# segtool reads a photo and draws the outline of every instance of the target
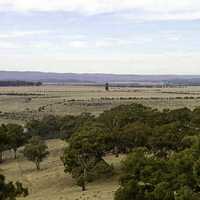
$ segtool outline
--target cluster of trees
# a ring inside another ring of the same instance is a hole
[[[99,116],[98,120],[99,120],[103,123],[105,127],[109,128],[109,132],[112,136],[113,140],[113,150],[116,155],[120,152],[129,153],[129,155],[123,163],[123,167],[122,176],[120,180],[120,187],[116,193],[115,198],[117,200],[196,200],[200,198],[200,126],[200,108],[197,108],[192,111],[186,108],[183,108],[175,110],[163,110],[162,112],[140,105],[134,104],[129,106],[120,106],[105,112]]]
[[[115,200],[196,200],[200,199],[200,156],[200,137],[190,138],[190,145],[183,150],[178,152],[174,152],[169,158],[165,159],[154,155],[152,152],[145,148],[140,148],[134,149],[123,163],[123,174],[120,180],[121,187],[117,191],[115,195]]]
[[[83,190],[85,189],[85,183],[102,176],[106,174],[111,175],[114,169],[102,158],[106,153],[113,153],[117,156],[121,153],[129,153],[130,155],[123,164],[124,168],[120,182],[121,186],[116,193],[116,200],[144,199],[151,200],[167,200],[199,198],[200,191],[199,186],[200,177],[197,176],[198,171],[197,167],[200,159],[198,138],[200,137],[200,107],[192,111],[187,108],[183,108],[175,110],[166,110],[160,111],[138,104],[122,105],[104,112],[99,116],[90,120],[85,123],[74,132],[68,140],[69,146],[66,150],[62,158],[65,166],[65,171],[71,173]],[[91,173],[94,168],[98,176]],[[97,165],[102,161],[104,165]],[[167,190],[164,194],[162,190]],[[167,196],[160,196],[165,194]]]
[[[31,161],[35,163],[37,170],[41,169],[40,168],[40,164],[43,160],[43,159],[47,157],[48,153],[49,153],[47,149],[48,149],[47,145],[46,145],[44,140],[37,135],[35,135],[31,136],[28,132],[25,132],[23,127],[21,125],[15,124],[2,124],[0,127],[0,163],[4,162],[3,161],[3,152],[7,150],[13,150],[15,160],[17,157],[17,151],[20,147],[24,146],[24,147],[21,151],[26,158]]]
[[[23,187],[21,183],[20,182],[12,183],[14,182],[10,182],[6,183],[8,182],[6,181],[4,176],[2,175],[0,175],[0,199],[3,200],[15,200],[17,196],[18,197],[22,196],[24,197],[28,195],[28,189]]]
[[[21,151],[26,158],[31,161],[35,163],[37,170],[40,170],[40,164],[47,156],[49,154],[47,145],[46,145],[44,140],[37,136],[31,137],[27,135],[24,131],[22,126],[15,124],[9,124],[5,125],[3,124],[0,128],[0,161],[3,162],[3,152],[7,150],[11,150],[11,148],[14,152],[15,158],[16,160],[16,153],[19,147],[25,146],[24,147]],[[28,189],[23,187],[21,183],[19,182],[14,183],[12,182],[8,182],[6,181],[4,176],[0,174],[0,199],[3,200],[15,200],[16,198],[17,197],[22,196],[24,197],[28,195]]]
[[[198,136],[200,132],[200,108],[197,108],[193,111],[187,108],[183,108],[175,110],[165,110],[161,111],[144,106],[140,104],[134,104],[130,105],[121,105],[104,112],[97,117],[95,117],[88,113],[84,113],[78,116],[74,116],[68,115],[63,117],[53,116],[54,115],[47,116],[40,120],[33,120],[27,123],[27,132],[29,136],[38,136],[44,139],[57,138],[65,139],[69,144],[62,157],[65,168],[65,172],[69,173],[70,172],[77,183],[79,185],[85,190],[86,183],[94,180],[100,177],[110,177],[113,173],[113,166],[110,166],[103,158],[108,153],[112,153],[117,156],[121,153],[129,153],[140,147],[144,148],[148,150],[148,154],[164,160],[169,159],[171,154],[182,151],[187,147],[188,143],[187,137]],[[48,153],[44,151],[44,158]]]
[[[64,117],[59,117],[51,115],[45,117],[40,120],[32,120],[27,123],[25,127],[17,124],[2,124],[0,127],[0,163],[3,162],[3,152],[9,150],[13,150],[15,159],[17,156],[17,151],[20,147],[24,146],[23,151],[21,151],[24,155],[26,157],[30,160],[34,161],[36,163],[40,160],[44,158],[48,155],[47,151],[47,147],[45,143],[45,139],[55,139],[53,138],[67,139],[81,127],[82,127],[85,122],[89,122],[94,120],[94,116],[88,113],[84,113],[78,116],[72,116],[68,115]],[[33,155],[38,153],[37,158],[31,158],[31,155]],[[39,164],[35,165],[39,168]]]
[[[92,121],[94,120],[94,116],[89,113],[82,113],[81,115],[75,116],[71,115],[67,115],[63,117],[51,115],[44,116],[41,120],[32,120],[27,123],[26,127],[28,135],[33,136],[38,136],[44,139],[54,139],[56,138],[67,139],[81,127],[85,122]]]
[[[109,153],[113,153],[116,157],[121,153],[129,154],[127,158],[122,164],[123,168],[120,183],[120,188],[116,191],[115,200],[190,200],[200,199],[200,107],[193,110],[186,108],[174,110],[165,110],[161,111],[144,106],[140,104],[133,104],[131,105],[122,105],[104,112],[97,117],[88,113],[84,113],[78,116],[73,116],[69,115],[61,117],[51,115],[47,116],[40,120],[33,120],[27,123],[26,128],[26,132],[18,125],[9,124],[0,126],[0,153],[7,149],[12,149],[15,153],[19,147],[25,144],[23,151],[24,156],[29,160],[34,162],[38,171],[40,168],[40,163],[48,154],[48,149],[43,139],[58,138],[64,139],[68,142],[68,146],[61,157],[65,168],[65,173],[70,173],[80,187],[85,191],[87,183],[100,178],[113,176],[114,171],[113,166],[106,162],[104,156]]]

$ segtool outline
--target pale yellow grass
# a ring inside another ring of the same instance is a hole
[[[37,119],[50,114],[63,116],[68,114],[75,115],[81,114],[83,112],[90,112],[95,115],[98,115],[104,111],[116,106],[123,104],[140,103],[161,110],[165,108],[174,109],[183,107],[187,107],[193,109],[196,107],[200,106],[200,87],[164,88],[142,88],[120,87],[111,87],[109,92],[106,92],[103,86],[66,86],[47,85],[49,86],[33,87],[0,87],[0,123],[15,122],[24,124],[28,121],[34,118]],[[21,96],[13,95],[15,96],[1,95],[11,93],[20,94]],[[21,95],[25,93],[30,95],[29,96]],[[183,99],[186,97],[193,97],[192,98]],[[45,109],[40,110],[41,106]]]
[[[18,180],[24,183],[29,189],[30,195],[24,199],[23,197],[18,199],[31,200],[112,200],[114,196],[114,193],[118,187],[118,179],[117,175],[112,178],[107,180],[103,180],[88,184],[86,192],[81,192],[80,187],[76,186],[74,181],[69,174],[64,173],[64,168],[62,163],[60,159],[63,149],[66,145],[66,143],[60,140],[49,140],[48,145],[50,152],[49,157],[41,165],[41,171],[36,171],[34,164],[25,160],[20,154],[17,161],[13,160],[13,158],[9,158],[4,164],[0,165],[1,170],[0,173],[3,173],[9,180],[16,181]],[[116,158],[111,155],[106,157],[106,160],[111,163],[113,163],[116,168],[119,168],[120,162],[123,156]]]

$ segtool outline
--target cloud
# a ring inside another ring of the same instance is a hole
[[[115,47],[127,44],[129,42],[127,41],[123,43],[122,42],[120,39],[113,40],[109,39],[104,39],[102,38],[101,40],[91,41],[81,40],[71,41],[67,42],[67,46],[74,48],[89,48],[87,49],[93,48],[91,49],[98,48],[108,48]]]
[[[133,20],[138,21],[170,21],[175,20],[180,21],[195,20],[199,20],[200,18],[200,10],[198,11],[189,11],[169,12],[164,12],[166,11],[160,12],[148,12],[142,13],[138,15],[139,14],[129,13],[124,13],[120,14],[121,17],[125,19]]]
[[[125,47],[125,46],[141,44],[152,42],[152,39],[148,38],[140,37],[135,37],[134,39],[130,38],[125,39],[117,38],[104,38],[93,40],[74,40],[66,42],[65,45],[72,48],[80,48],[95,49],[101,48],[105,49],[114,48]]]
[[[26,11],[71,11],[88,14],[95,14],[102,13],[115,12],[127,10],[142,10],[145,12],[165,12],[170,13],[165,15],[165,17],[171,19],[175,16],[182,19],[184,16],[177,14],[170,14],[173,12],[181,12],[186,11],[191,14],[195,11],[200,11],[200,0],[180,0],[176,1],[172,0],[117,0],[74,0],[72,1],[66,0],[11,0],[0,0],[0,9],[3,10],[9,9],[7,10]],[[184,17],[191,18],[188,13],[188,15]],[[196,18],[194,13],[192,18]],[[154,16],[150,17],[154,19]]]
[[[85,73],[98,72],[110,73],[135,74],[200,74],[200,70],[199,66],[200,62],[200,54],[187,54],[177,55],[173,54],[159,55],[130,55],[125,57],[121,56],[109,57],[110,58],[102,57],[93,57],[89,56],[84,57],[80,57],[64,54],[62,55],[53,55],[55,56],[47,55],[40,55],[36,56],[32,55],[23,56],[15,55],[11,60],[9,55],[5,56],[0,55],[0,70],[31,70],[41,71],[70,72],[87,72]]]
[[[138,45],[151,42],[154,41],[150,38],[146,37],[140,37],[136,36],[133,38],[104,38],[101,40],[97,40],[99,41],[94,42],[92,46],[98,48],[116,48],[130,46],[134,45]]]
[[[44,34],[48,34],[49,32],[50,31],[42,30],[32,30],[30,31],[18,31],[6,32],[0,33],[0,39],[15,38],[28,36],[32,36]]]
[[[70,47],[77,48],[87,48],[88,47],[88,43],[85,41],[77,41],[79,40],[75,41],[68,42],[68,46]]]
[[[17,44],[9,42],[4,41],[0,41],[0,49],[16,49],[20,47],[17,45]]]

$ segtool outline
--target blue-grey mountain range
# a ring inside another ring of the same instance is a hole
[[[0,71],[0,81],[30,81],[37,82],[39,81],[45,84],[46,83],[65,83],[84,84],[88,83],[89,84],[103,84],[107,82],[114,84],[137,84],[141,85],[145,84],[149,85],[154,84],[179,84],[200,85],[200,75],[143,75],[121,74],[113,74],[93,73],[89,74],[83,73],[78,74],[76,73],[50,73],[44,72],[24,71]]]

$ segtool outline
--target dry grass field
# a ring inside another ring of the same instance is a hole
[[[172,88],[140,88],[116,87],[110,88],[109,92],[105,91],[104,87],[96,86],[58,86],[48,85],[50,86],[32,87],[5,87],[0,88],[0,123],[15,122],[24,124],[28,120],[41,117],[48,114],[63,115],[68,114],[72,114],[76,115],[82,112],[90,112],[97,115],[105,110],[121,104],[141,103],[145,105],[160,109],[168,108],[173,109],[183,107],[188,107],[192,109],[200,105],[200,87]],[[14,181],[19,180],[29,188],[30,195],[24,199],[26,200],[112,200],[114,193],[118,187],[118,175],[116,174],[112,179],[106,180],[102,180],[88,184],[86,192],[81,192],[81,188],[77,186],[69,174],[65,174],[63,165],[60,159],[61,155],[66,143],[60,140],[49,140],[48,145],[51,155],[41,164],[42,170],[37,172],[33,163],[26,160],[19,154],[17,160],[14,160],[11,152],[6,153],[6,161],[0,167],[0,173],[6,175],[7,179]],[[106,159],[115,166],[116,171],[120,170],[120,162],[124,157],[115,158],[114,156],[107,156]]]
[[[63,165],[60,159],[64,146],[65,147],[66,143],[60,140],[51,140],[47,142],[49,148],[50,154],[48,158],[41,165],[41,171],[36,171],[33,163],[26,160],[21,156],[19,154],[17,160],[13,159],[10,152],[7,153],[7,160],[0,167],[0,172],[6,176],[8,180],[16,181],[18,180],[20,181],[29,188],[30,195],[25,198],[20,198],[26,200],[109,200],[113,199],[114,193],[118,187],[118,180],[117,173],[112,179],[106,180],[102,180],[97,182],[91,183],[87,185],[87,191],[81,193],[81,188],[77,186],[74,181],[69,174],[65,174]],[[119,170],[120,160],[122,160],[123,156],[116,158],[113,156],[107,156],[106,159],[115,166],[116,171]]]
[[[160,109],[168,108],[173,109],[183,107],[188,107],[192,109],[200,105],[200,87],[158,88],[112,87],[109,92],[106,92],[103,86],[85,86],[47,85],[37,87],[0,87],[0,121],[4,123],[11,122],[16,122],[23,123],[33,118],[38,118],[48,114],[62,115],[71,114],[77,115],[83,112],[90,112],[97,115],[103,111],[111,108],[120,104],[141,103],[145,105]]]

